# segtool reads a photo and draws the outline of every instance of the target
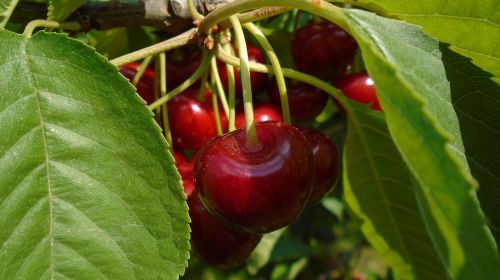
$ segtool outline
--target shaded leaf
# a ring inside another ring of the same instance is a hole
[[[446,73],[451,85],[453,105],[457,113],[460,124],[460,129],[465,148],[467,158],[472,174],[479,182],[480,186],[478,196],[482,207],[489,219],[489,225],[499,244],[500,240],[500,148],[499,144],[500,134],[500,87],[490,79],[491,75],[472,64],[469,59],[453,52],[446,46],[442,44],[441,48],[446,69]]]
[[[346,201],[351,209],[362,221],[362,231],[374,247],[391,266],[399,279],[446,279],[448,274],[439,259],[438,254],[428,233],[416,199],[415,184],[410,172],[400,155],[389,134],[382,114],[371,112],[368,108],[353,104],[348,119],[348,132],[344,150],[344,193]]]
[[[0,279],[176,279],[184,271],[189,253],[187,208],[179,178],[166,144],[150,112],[125,78],[118,74],[118,70],[90,48],[77,41],[58,34],[38,32],[31,39],[3,30],[0,34],[0,72],[10,74],[0,79],[0,209]]]
[[[498,254],[491,233],[486,226],[484,215],[479,207],[474,188],[476,184],[466,169],[457,116],[451,104],[451,94],[441,59],[438,42],[423,34],[418,27],[394,20],[386,19],[361,10],[345,10],[345,15],[362,51],[366,65],[377,86],[377,90],[386,118],[390,134],[408,167],[420,187],[416,192],[426,225],[439,255],[452,277],[459,279],[485,279],[500,278]]]

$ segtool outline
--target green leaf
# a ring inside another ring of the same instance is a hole
[[[101,54],[109,58],[110,59],[118,57],[139,49],[152,45],[154,42],[154,38],[151,32],[147,32],[145,28],[139,27],[131,27],[129,28],[118,28],[102,31],[92,30],[84,35],[89,37],[90,44]]]
[[[118,70],[90,48],[61,34],[38,32],[31,39],[6,31],[0,31],[0,72],[9,74],[0,79],[0,208],[0,279],[177,279],[183,272],[189,256],[189,233],[187,208],[179,177],[158,126],[153,122],[151,113]]]
[[[0,29],[3,29],[7,23],[14,9],[19,1],[20,0],[0,0]]]
[[[439,259],[438,254],[426,229],[425,224],[416,199],[415,189],[415,183],[407,167],[390,136],[382,114],[371,112],[368,108],[357,105],[352,105],[352,112],[348,117],[348,132],[344,150],[344,193],[346,201],[351,209],[362,221],[362,232],[374,247],[391,266],[399,279],[446,279],[448,274]]]
[[[49,20],[59,21],[63,21],[64,20],[75,11],[83,4],[88,1],[84,0],[50,0],[49,3],[48,12],[47,16]]]
[[[267,234],[263,236],[260,242],[249,257],[247,261],[246,269],[250,275],[256,275],[259,271],[262,268],[268,263],[271,257],[272,252],[276,244],[279,240],[282,235],[286,232],[286,227]]]
[[[450,50],[447,46],[441,45],[447,75],[452,89],[452,101],[458,116],[462,136],[471,172],[479,182],[480,187],[478,195],[482,208],[489,219],[489,224],[498,244],[500,242],[500,152],[499,148],[500,130],[500,88],[497,84],[490,80],[491,74],[485,72],[471,63],[469,59]]]
[[[426,0],[414,1],[408,0],[404,1],[384,0],[350,0],[353,4],[384,13],[424,27],[424,31],[443,42],[451,44],[451,49],[465,56],[473,59],[473,63],[494,75],[496,82],[500,84],[500,0],[480,0],[444,1]]]
[[[438,42],[422,33],[420,28],[400,21],[382,18],[362,10],[345,10],[345,15],[351,31],[356,38],[361,49],[366,66],[377,86],[377,92],[384,110],[390,134],[408,167],[420,187],[416,191],[424,220],[441,259],[454,279],[500,279],[500,264],[495,244],[478,203],[474,188],[476,184],[466,168],[457,116],[451,104],[451,94],[442,62]]]

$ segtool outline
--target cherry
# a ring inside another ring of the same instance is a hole
[[[136,86],[138,94],[149,104],[155,100],[154,95],[154,78],[155,74],[153,70],[147,68],[139,81]],[[127,78],[132,81],[141,63],[134,62],[130,63],[120,67],[120,72]]]
[[[271,121],[282,121],[281,112],[277,107],[271,104],[267,103],[255,103],[253,112],[254,114],[254,119],[256,123],[260,122]],[[245,128],[245,119],[244,112],[240,111],[235,118],[235,124],[236,128]]]
[[[330,80],[336,76],[345,72],[347,68],[354,60],[357,48],[356,41],[346,32],[336,25],[328,21],[324,21],[317,23],[313,22],[306,25],[296,31],[293,35],[291,44],[292,52],[292,56],[298,69],[302,71],[316,76],[325,80]]]
[[[250,74],[252,92],[256,94],[262,91],[266,88],[267,82],[267,74],[251,71]],[[257,47],[253,44],[247,43],[247,48],[249,61],[252,62],[265,63],[265,58],[263,52]],[[217,61],[218,67],[218,71],[223,85],[228,93],[228,77],[226,67],[224,63],[220,61]],[[234,67],[235,87],[235,96],[242,96],[242,88],[239,71]]]
[[[174,150],[173,157],[174,155],[175,163],[176,167],[183,181],[184,192],[187,198],[193,192],[194,188],[193,178],[193,174],[194,160],[190,160],[181,152],[177,150]]]
[[[314,160],[314,178],[313,189],[309,198],[308,205],[313,205],[320,201],[322,197],[333,189],[338,178],[338,159],[339,155],[337,146],[324,134],[320,132],[305,128],[300,128],[311,148],[313,152]]]
[[[223,268],[229,268],[241,265],[248,257],[257,245],[261,239],[263,235],[246,234],[235,231],[222,224],[205,209],[201,203],[196,191],[189,196],[187,201],[189,208],[189,213],[191,220],[191,249],[196,255],[206,262],[212,265]]]
[[[211,101],[211,92],[207,91],[205,95],[205,101],[201,102],[197,98],[199,91],[193,88],[185,91],[168,102],[168,111],[173,142],[175,147],[186,149],[198,149],[209,139],[216,136],[217,132],[213,109]],[[219,113],[223,130],[227,129],[227,120],[221,110]]]
[[[195,163],[195,186],[205,207],[213,214],[225,223],[241,231],[251,233],[264,233],[272,231],[290,224],[302,211],[312,190],[313,176],[313,157],[312,152],[302,133],[297,128],[282,122],[262,122],[256,124],[256,131],[259,145],[248,145],[245,130],[239,129],[212,139],[199,150]]]
[[[327,101],[328,95],[323,91],[308,84],[286,79],[286,81],[289,107],[291,116],[295,120],[305,120],[313,118],[322,111]],[[281,104],[278,86],[276,82],[271,84],[268,90],[268,93],[272,102],[281,108],[280,104]]]
[[[174,89],[191,76],[197,69],[201,63],[201,52],[198,46],[192,44],[179,48],[177,48],[166,53],[166,69],[167,87],[170,89]]]
[[[339,78],[334,82],[334,86],[335,86],[344,93],[344,95],[351,99],[359,102],[365,104],[372,104],[371,109],[382,111],[376,93],[376,89],[373,80],[369,76],[367,72],[361,72],[356,74],[346,75]]]

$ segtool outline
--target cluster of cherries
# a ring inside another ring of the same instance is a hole
[[[223,112],[213,112],[211,91],[207,90],[204,96],[200,96],[198,87],[192,87],[168,102],[168,109],[176,166],[182,178],[191,220],[191,244],[193,252],[207,262],[220,267],[231,267],[239,265],[249,256],[264,234],[286,226],[295,220],[306,206],[314,205],[334,187],[338,176],[338,148],[325,134],[306,128],[300,128],[282,122],[278,87],[275,82],[268,85],[268,75],[251,71],[252,90],[257,93],[267,90],[268,94],[254,104],[257,142],[248,139],[244,126],[245,122],[244,113],[240,110],[236,117],[236,130],[217,137],[215,114],[219,114],[223,131],[227,130],[227,120]],[[356,42],[347,34],[331,22],[311,23],[296,31],[291,42],[293,57],[299,70],[329,81],[343,91],[346,96],[363,103],[372,104],[372,108],[380,110],[376,97],[373,84],[366,73],[345,74],[357,51]],[[294,122],[313,118],[323,110],[328,98],[327,94],[307,84],[286,80],[290,111]],[[200,64],[201,52],[187,48],[168,53],[167,68],[167,84],[173,89],[190,76]],[[154,71],[147,69],[137,86],[138,93],[149,103],[154,102],[153,89]],[[264,56],[260,49],[248,44],[249,60],[264,63]],[[122,73],[130,79],[135,75],[138,65],[133,63],[121,68]],[[228,80],[225,65],[220,63],[219,72],[223,85],[227,88]],[[241,84],[235,71],[236,95],[241,95]],[[189,160],[183,150],[197,151]]]

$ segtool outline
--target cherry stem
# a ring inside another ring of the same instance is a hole
[[[158,54],[176,48],[183,46],[190,42],[197,32],[197,28],[193,28],[172,38],[142,49],[119,57],[114,59],[110,61],[114,66],[119,66],[135,61],[142,59],[149,56]]]
[[[79,31],[82,27],[80,23],[76,22],[60,22],[48,20],[44,20],[38,19],[40,20],[34,20],[28,23],[25,28],[23,34],[28,40],[32,36],[35,29],[40,28],[49,28],[53,29],[60,28],[66,30],[75,31]]]
[[[155,56],[155,68],[154,83],[153,92],[154,96],[154,100],[156,100],[160,98],[160,74],[159,76],[160,70],[160,65],[158,56]],[[159,107],[155,109],[155,117],[161,114],[161,107]]]
[[[230,132],[236,130],[235,121],[236,112],[235,105],[235,80],[234,69],[233,65],[225,63],[226,67],[226,68],[228,80],[229,96],[229,114],[228,123],[229,121],[228,129]],[[232,50],[232,49],[231,45],[228,43],[222,46],[222,48],[231,54]]]
[[[165,53],[161,53],[159,54],[160,74],[160,92],[162,97],[167,95],[167,91],[166,68],[166,57]],[[164,134],[167,141],[168,142],[170,151],[173,153],[172,139],[169,122],[168,111],[168,107],[166,101],[162,106],[162,117],[164,129]]]
[[[218,135],[222,135],[223,132],[222,129],[221,121],[219,112],[219,108],[218,103],[217,96],[214,91],[212,91],[211,98],[214,115],[214,117],[216,125],[217,133]],[[212,74],[211,76],[212,84],[216,83],[215,78]]]
[[[197,97],[199,99],[197,100],[204,101],[205,99],[205,91],[207,87],[208,71],[206,71],[201,77],[200,85]]]
[[[334,23],[349,33],[351,32],[341,8],[322,0],[319,1],[319,4],[316,4],[317,0],[296,0],[292,1],[288,0],[238,0],[240,1],[235,1],[219,8],[209,14],[200,22],[199,27],[200,32],[207,33],[214,25],[236,14],[246,11],[262,8],[268,6],[273,7],[280,6],[284,6],[291,8],[301,9],[324,18]]]
[[[188,8],[192,18],[195,20],[199,19],[203,19],[204,17],[204,16],[200,14],[197,10],[196,6],[194,2],[194,0],[188,0]]]
[[[241,24],[260,20],[271,17],[288,12],[292,9],[288,7],[285,6],[281,7],[265,7],[257,9],[252,11],[239,14],[237,16]],[[226,29],[231,27],[230,22],[226,21],[222,21],[219,26],[222,29]]]
[[[262,32],[255,24],[251,23],[247,23],[243,26],[255,37],[266,53],[270,61],[273,68],[279,91],[281,105],[283,118],[286,123],[291,123],[291,119],[289,106],[286,85],[285,81],[279,60],[274,50],[264,34]]]
[[[211,71],[212,79],[216,87],[216,91],[222,104],[224,112],[227,118],[229,118],[229,108],[228,103],[226,97],[225,91],[222,84],[219,73],[218,74],[218,69],[215,56],[214,58],[213,56],[211,59]]]
[[[146,57],[137,69],[137,71],[133,78],[132,83],[135,87],[136,86],[145,72],[145,71],[151,62],[153,57],[154,56],[149,56],[147,57]]]
[[[157,108],[168,101],[188,88],[198,80],[208,68],[209,64],[212,54],[204,50],[202,56],[202,60],[199,66],[195,72],[185,81],[177,87],[164,96],[161,97],[150,105],[148,106],[151,111]]]
[[[248,64],[248,53],[245,39],[242,27],[237,17],[235,16],[230,16],[229,19],[233,27],[235,36],[236,46],[237,46],[240,64],[240,74],[243,94],[243,98],[245,119],[245,126],[247,145],[251,146],[255,146],[260,145],[257,138],[256,129],[253,112],[252,95],[252,91],[250,77],[250,72]]]
[[[320,89],[326,92],[340,102],[342,106],[348,109],[352,107],[349,102],[347,98],[337,89],[328,83],[321,80],[311,75],[291,69],[287,68],[282,68],[283,75],[288,78],[294,79],[311,85]],[[240,67],[240,63],[239,59],[231,55],[225,51],[218,44],[215,49],[215,53],[218,59],[219,59],[225,63],[233,65],[236,67]],[[249,62],[249,68],[253,71],[263,73],[274,74],[273,67],[269,65],[253,62]]]

